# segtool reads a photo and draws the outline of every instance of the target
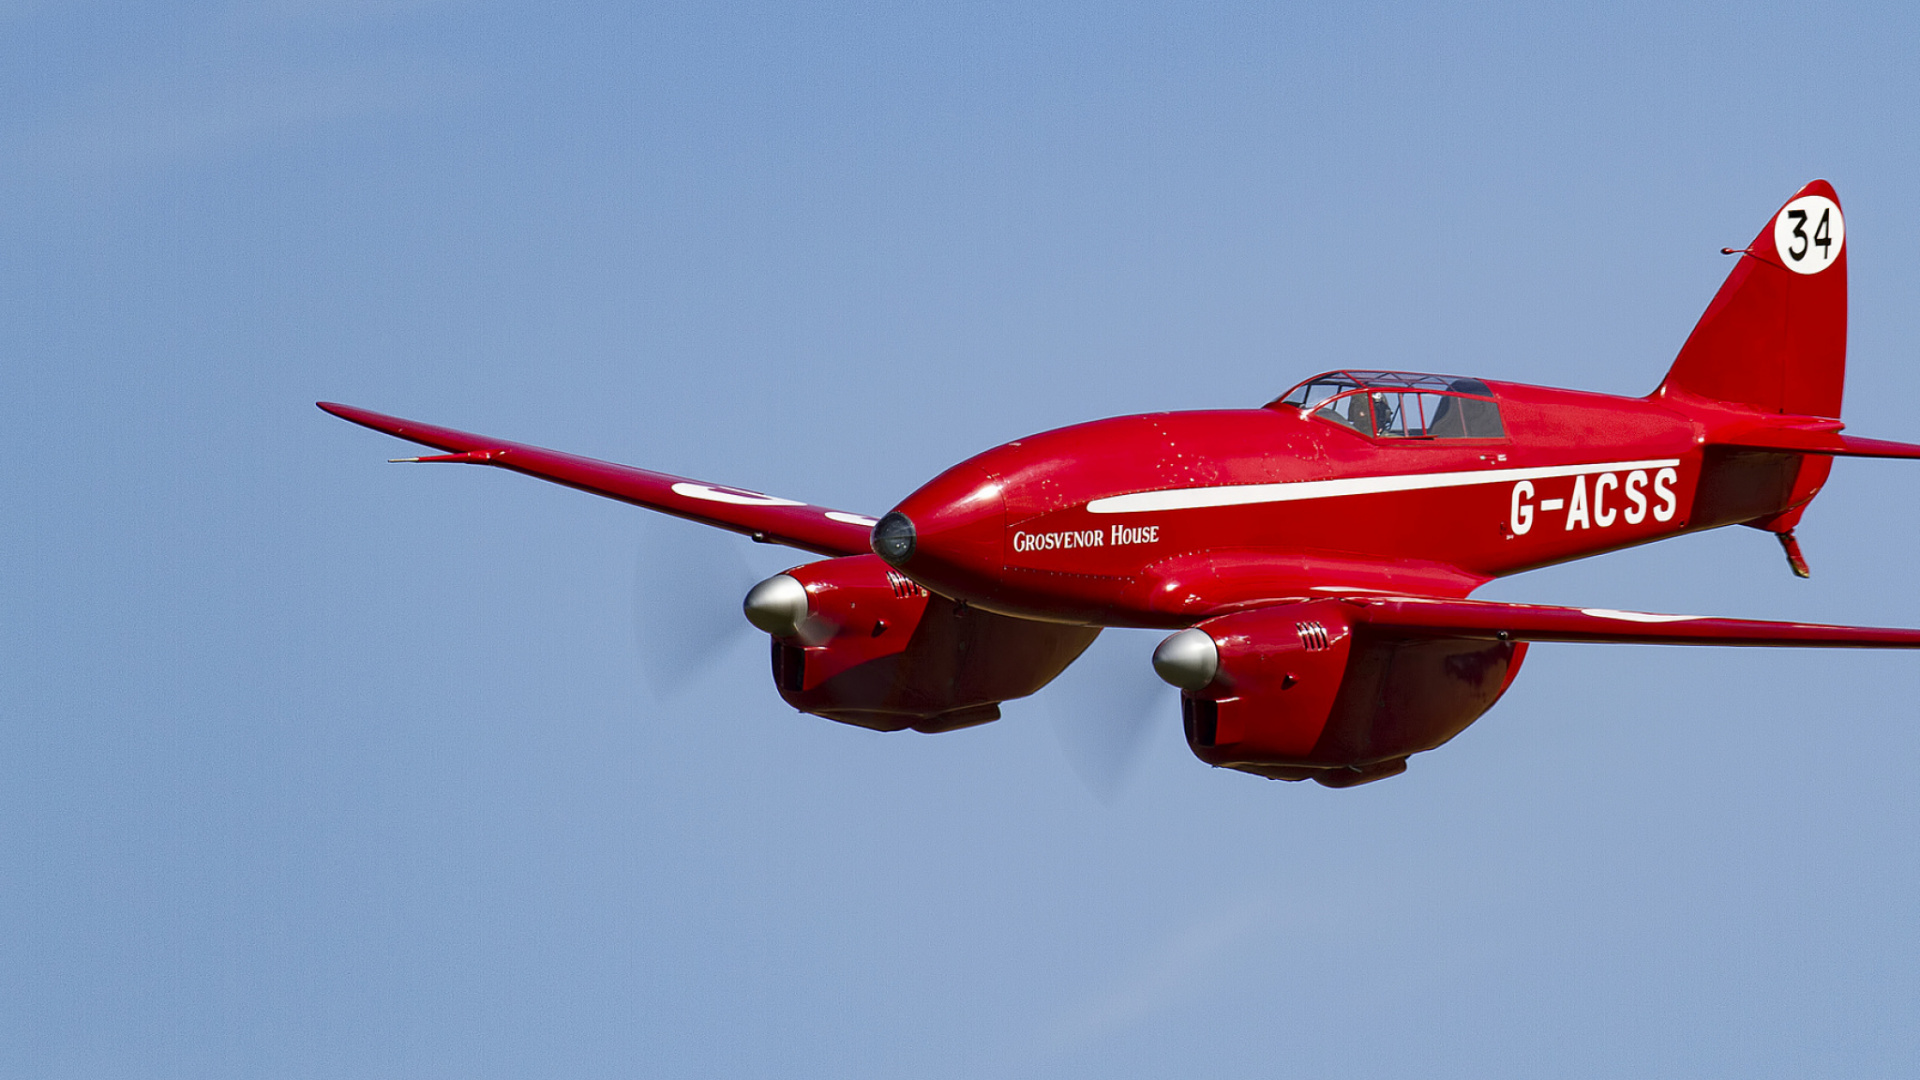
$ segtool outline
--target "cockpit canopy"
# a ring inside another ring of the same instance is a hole
[[[1502,438],[1505,433],[1498,406],[1489,387],[1478,379],[1442,375],[1379,371],[1337,371],[1317,375],[1296,386],[1267,407],[1298,407],[1303,414],[1326,419],[1372,437],[1424,438]]]

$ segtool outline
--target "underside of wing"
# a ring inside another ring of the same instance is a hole
[[[320,402],[319,408],[354,423],[445,452],[441,455],[394,460],[475,464],[495,466],[749,536],[758,541],[779,544],[829,556],[866,554],[875,519],[791,500],[617,464],[412,421],[341,404]]]
[[[1355,611],[1355,622],[1377,631],[1402,636],[1485,638],[1507,641],[1743,646],[1867,648],[1920,648],[1920,629],[1866,627],[1739,619],[1705,616],[1648,613],[1592,608],[1575,608],[1454,599],[1354,597],[1343,601]]]

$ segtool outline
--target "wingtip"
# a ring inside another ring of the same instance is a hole
[[[315,404],[322,410],[354,424],[385,434],[435,448],[446,453],[420,459],[431,461],[460,461],[470,463],[488,463],[516,445],[453,429],[440,427],[335,402],[320,401]]]
[[[370,410],[331,401],[317,401],[316,406],[323,411],[352,423],[389,434],[400,435],[405,427],[412,426],[411,422]]]
[[[340,403],[329,401],[315,401],[316,407],[325,412],[340,418],[358,422],[356,418],[361,415],[367,415],[368,411]]]

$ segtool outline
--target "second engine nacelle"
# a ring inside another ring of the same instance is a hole
[[[773,678],[784,700],[803,711],[874,730],[948,731],[998,719],[1000,701],[1030,695],[1047,684],[1084,651],[1098,635],[1099,628],[1036,622],[970,608],[931,593],[871,554],[816,562],[767,579],[750,592],[744,605],[749,621],[771,635]]]
[[[1167,638],[1154,656],[1162,677],[1182,689],[1183,720],[1190,748],[1202,761],[1280,779],[1313,779],[1332,787],[1350,786],[1403,772],[1408,755],[1440,746],[1484,714],[1506,690],[1524,657],[1526,645],[1487,639],[1393,636],[1369,630],[1353,609],[1333,599],[1259,609],[1212,619]]]

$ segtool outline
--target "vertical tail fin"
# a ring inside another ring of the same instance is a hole
[[[1815,180],[1803,187],[1775,215],[1746,249],[1685,343],[1655,396],[1694,396],[1773,413],[1839,418],[1841,409],[1846,347],[1847,279],[1844,224],[1835,191],[1825,180]]]

